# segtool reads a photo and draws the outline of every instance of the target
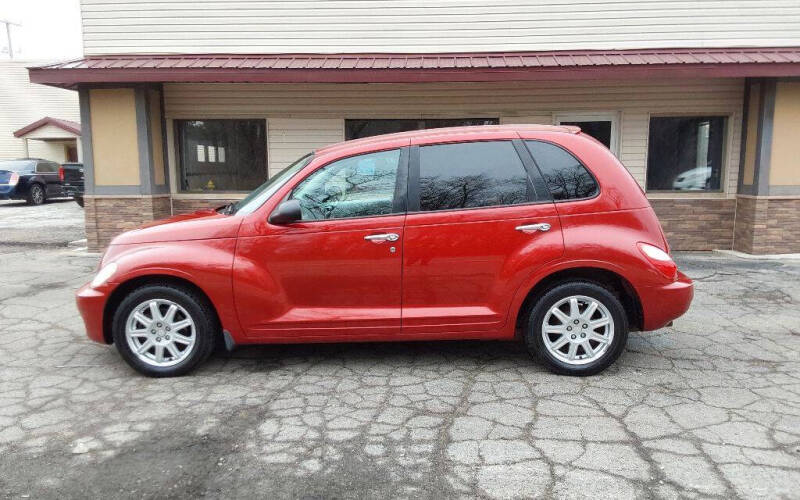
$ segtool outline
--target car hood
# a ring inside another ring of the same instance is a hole
[[[209,239],[231,238],[236,236],[242,219],[241,217],[220,214],[214,210],[201,210],[193,213],[173,216],[168,218],[148,223],[137,229],[129,231],[119,235],[111,241],[111,245],[121,245],[147,243],[181,241]]]

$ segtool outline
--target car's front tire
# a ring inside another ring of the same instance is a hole
[[[28,204],[33,205],[40,205],[44,203],[46,199],[45,189],[38,183],[35,183],[30,186],[26,200]]]
[[[626,345],[629,327],[624,308],[618,297],[610,290],[599,284],[586,281],[572,281],[556,285],[540,297],[531,312],[525,338],[528,349],[552,371],[559,374],[585,376],[599,373],[609,366],[620,356]]]
[[[168,284],[154,284],[137,288],[122,300],[114,315],[112,326],[113,340],[123,359],[138,372],[151,377],[167,377],[184,375],[206,360],[213,351],[218,328],[215,314],[211,306],[205,298],[188,289]]]

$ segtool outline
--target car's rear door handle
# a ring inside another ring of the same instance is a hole
[[[551,226],[549,223],[535,223],[537,224],[521,225],[516,227],[515,229],[524,233],[533,233],[538,231],[545,232],[550,230]]]
[[[368,241],[372,241],[374,243],[381,243],[387,241],[393,242],[399,240],[399,235],[395,233],[386,233],[382,234],[365,235],[364,239]]]

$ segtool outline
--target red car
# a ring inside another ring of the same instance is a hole
[[[104,255],[95,278],[77,292],[77,302],[92,341],[115,344],[124,359],[135,369],[149,376],[179,376],[198,366],[223,341],[228,349],[242,344],[470,339],[524,340],[529,350],[554,372],[577,375],[596,374],[613,363],[624,349],[629,330],[654,330],[669,324],[688,309],[694,292],[691,280],[676,269],[660,225],[641,188],[610,151],[575,127],[529,126],[482,126],[406,132],[345,142],[320,149],[294,162],[236,204],[159,221],[116,237]]]

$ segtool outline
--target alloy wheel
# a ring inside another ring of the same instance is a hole
[[[142,361],[150,365],[160,367],[167,367],[175,365],[187,358],[193,350],[197,339],[195,323],[184,307],[170,300],[164,299],[149,299],[136,306],[130,313],[126,321],[125,336],[132,353]]]
[[[584,365],[600,359],[608,350],[614,337],[614,321],[608,309],[602,302],[584,295],[574,295],[560,300],[553,305],[544,316],[541,333],[545,346],[551,355],[562,362],[572,365]]]

